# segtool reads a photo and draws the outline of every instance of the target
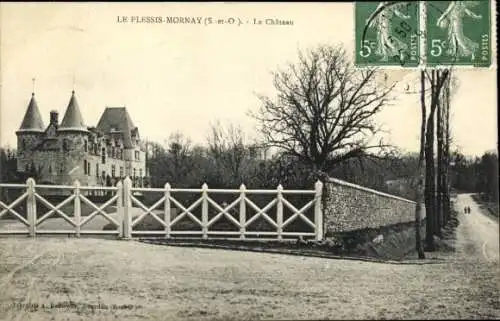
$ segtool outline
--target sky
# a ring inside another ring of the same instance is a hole
[[[44,122],[48,124],[50,110],[58,110],[61,120],[74,88],[86,125],[95,126],[105,107],[125,106],[143,138],[162,142],[175,132],[181,131],[195,143],[205,143],[210,126],[218,120],[223,124],[232,123],[241,126],[249,138],[256,137],[255,122],[247,113],[257,110],[259,105],[256,93],[273,95],[271,71],[296,60],[298,49],[305,49],[322,44],[342,44],[349,53],[354,52],[354,3],[78,3],[2,3],[0,8],[0,145],[16,146],[15,132],[19,127],[33,90],[34,77],[36,97]],[[455,143],[464,154],[477,155],[497,147],[497,104],[496,65],[488,69],[472,69],[457,71],[459,86],[452,102],[452,130]],[[402,94],[406,84],[415,85],[418,71],[390,70],[390,80],[402,80],[396,90],[399,98],[380,113],[375,120],[391,133],[386,139],[405,151],[417,151],[419,144],[420,108],[417,95]],[[293,21],[293,25],[219,25],[119,23],[118,16],[148,16],[233,18],[251,22],[270,18]]]

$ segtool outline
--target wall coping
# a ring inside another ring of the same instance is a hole
[[[416,202],[397,196],[372,189],[355,184],[344,181],[339,179],[328,177],[327,182],[333,183],[344,186],[363,191],[373,194],[402,201],[413,204],[416,204]]]

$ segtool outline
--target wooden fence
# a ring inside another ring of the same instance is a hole
[[[300,236],[314,238],[319,241],[323,238],[322,183],[317,181],[313,190],[286,190],[280,185],[274,190],[247,189],[243,183],[239,189],[211,189],[205,184],[199,189],[172,188],[168,183],[162,188],[146,188],[132,187],[132,180],[128,176],[114,187],[82,186],[77,180],[72,186],[36,185],[32,177],[24,184],[0,184],[0,189],[17,189],[20,193],[11,201],[4,198],[0,192],[0,234],[8,235],[15,234],[26,234],[33,237],[40,234],[73,234],[78,237],[83,234],[106,234],[128,239],[139,236],[156,236],[169,238],[179,236],[196,236],[205,239],[215,237],[259,238],[263,237],[280,239]],[[70,229],[41,229],[40,224],[56,215],[69,223]],[[21,230],[3,229],[2,218],[8,214],[23,223],[26,228]],[[41,190],[56,190],[60,193],[69,192],[68,196],[57,204],[52,204]],[[84,225],[99,216],[103,216],[109,223],[105,229],[82,229]],[[250,230],[249,226],[260,219],[265,220],[272,230]],[[299,220],[311,231],[286,231],[287,227]],[[217,222],[224,219],[236,228],[228,231],[215,228]],[[141,196],[148,193],[156,194],[161,197],[150,206]],[[222,204],[214,199],[216,194],[237,197],[231,202]],[[108,195],[103,204],[96,204],[91,199],[94,194]],[[191,222],[190,228],[182,230],[176,229],[180,222],[187,219]],[[182,194],[190,194],[190,206],[185,206],[179,200]],[[267,195],[272,199],[261,205],[256,200],[258,195]],[[151,230],[142,223],[148,217],[157,226]],[[291,201],[295,195],[306,203],[298,206]],[[84,203],[94,211],[82,215],[82,207]],[[46,213],[40,213],[39,204],[49,209]],[[20,205],[23,210],[22,214],[14,209]],[[107,213],[107,208],[114,208],[114,214]],[[209,207],[216,211],[212,216],[209,211]]]

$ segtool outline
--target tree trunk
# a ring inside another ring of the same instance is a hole
[[[433,236],[436,231],[436,217],[435,194],[435,182],[434,149],[434,127],[435,123],[432,109],[427,121],[427,125],[425,155],[425,177],[426,175],[425,184],[425,199],[427,218],[427,226],[426,243],[429,251],[434,250]]]
[[[426,220],[426,251],[435,251],[434,238],[435,228],[436,224],[435,199],[434,152],[434,115],[436,107],[435,103],[435,99],[431,98],[431,109],[427,120],[425,146],[425,202],[427,219]],[[435,88],[435,75],[436,71],[432,70],[431,73],[431,96],[433,96]]]
[[[450,171],[450,138],[449,118],[450,104],[450,93],[451,79],[447,80],[447,85],[445,89],[445,97],[444,112],[445,110],[444,119],[444,152],[445,172],[443,184],[444,188],[444,203],[445,221],[449,223],[451,206],[450,201],[450,181],[449,177]]]
[[[444,186],[443,185],[443,169],[444,171],[443,162],[443,116],[443,105],[442,101],[438,101],[437,104],[436,115],[437,113],[437,121],[436,123],[437,127],[436,131],[437,145],[437,178],[436,201],[436,231],[436,235],[442,237],[441,229],[443,226],[443,198],[442,198]]]
[[[422,239],[421,234],[422,208],[422,204],[424,201],[424,176],[423,163],[424,159],[425,137],[425,122],[426,118],[425,95],[425,75],[424,71],[421,71],[421,117],[420,140],[420,145],[417,178],[416,197],[415,220],[416,248],[418,255],[419,259],[424,259],[425,255],[421,239]]]

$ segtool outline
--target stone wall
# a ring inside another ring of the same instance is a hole
[[[387,226],[414,221],[415,209],[415,202],[406,199],[374,190],[333,178],[326,178],[324,184],[324,192],[323,200],[324,230],[326,237],[335,233],[339,233],[367,229],[376,229]]]

